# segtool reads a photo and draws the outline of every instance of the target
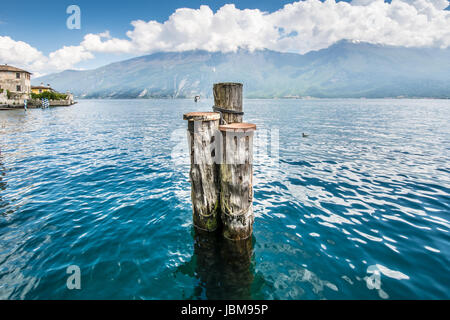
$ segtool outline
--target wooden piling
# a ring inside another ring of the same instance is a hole
[[[218,131],[220,114],[212,112],[192,112],[183,115],[183,119],[188,121],[188,132],[191,166],[190,171],[191,191],[191,195],[193,210],[193,220],[194,226],[202,230],[211,231],[218,229],[220,216],[219,210],[219,196],[218,169],[215,163],[215,142]]]
[[[191,166],[190,175],[192,188],[191,193],[194,225],[201,230],[214,231],[222,224],[222,235],[229,240],[241,240],[248,239],[252,234],[254,218],[253,211],[253,134],[256,129],[255,124],[243,123],[242,84],[238,83],[216,83],[214,87],[214,112],[193,112],[184,115],[184,119],[188,121],[188,130],[190,139]]]
[[[243,121],[243,101],[242,97],[243,85],[240,83],[217,83],[213,85],[214,105],[214,111],[222,113],[225,124],[229,124]]]
[[[249,238],[252,233],[254,219],[253,210],[253,166],[253,134],[256,129],[255,124],[243,123],[235,123],[219,126],[222,136],[223,146],[222,161],[219,172],[220,186],[220,199],[221,219],[223,226],[223,236],[228,239],[233,240],[241,240]]]

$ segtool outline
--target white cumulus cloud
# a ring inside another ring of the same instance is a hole
[[[0,36],[0,61],[4,63],[17,64],[30,64],[34,62],[44,58],[44,55],[40,51],[26,43],[22,41],[16,41],[11,38],[7,36]]]
[[[59,71],[71,68],[77,63],[81,61],[94,58],[94,55],[82,46],[65,46],[45,56],[41,51],[22,41],[17,41],[7,36],[0,36],[0,63],[13,65],[32,71],[37,76],[51,72]]]
[[[210,51],[230,52],[242,48],[252,50],[265,48],[278,51],[303,53],[328,47],[339,40],[345,39],[397,46],[418,47],[424,46],[445,48],[450,46],[450,11],[445,9],[450,5],[448,0],[394,0],[390,3],[386,3],[382,0],[353,0],[349,3],[332,1],[306,0],[288,4],[273,13],[264,12],[257,9],[237,9],[234,4],[226,4],[214,13],[206,4],[197,9],[179,8],[164,22],[136,20],[131,22],[131,28],[124,37],[112,37],[108,31],[97,34],[87,34],[81,43],[73,46],[66,46],[45,56],[37,49],[24,42],[14,40],[7,36],[0,36],[0,62],[16,64],[38,72],[51,72],[71,68],[81,61],[94,58],[94,53],[121,53],[137,55],[161,51],[180,51],[200,49]]]
[[[90,52],[86,50],[83,46],[65,46],[60,49],[49,54],[49,65],[55,69],[66,69],[70,68],[77,63],[81,61],[94,58],[94,55]]]
[[[131,23],[133,29],[126,33],[126,38],[113,38],[108,34],[88,34],[82,44],[86,49],[101,52],[148,53],[159,51],[180,51],[198,49],[213,51],[234,51],[239,48],[254,49],[269,49],[302,53],[327,47],[337,41],[347,39],[401,46],[425,46],[446,47],[450,46],[450,11],[443,10],[450,4],[447,0],[394,0],[390,3],[386,3],[382,0],[354,0],[350,3],[331,0],[323,2],[316,0],[305,0],[291,3],[272,13],[263,12],[257,9],[238,9],[232,4],[225,5],[214,13],[206,4],[197,9],[182,8],[177,10],[164,22],[136,20]]]

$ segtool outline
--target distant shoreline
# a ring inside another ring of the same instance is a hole
[[[333,97],[321,98],[317,97],[301,98],[283,98],[273,97],[269,98],[261,97],[244,97],[244,99],[249,100],[302,100],[306,101],[311,100],[450,100],[450,97],[400,97],[367,98],[363,97],[362,98],[348,97]],[[161,97],[139,98],[110,98],[106,97],[98,98],[91,97],[87,98],[79,97],[74,97],[78,100],[192,100],[195,98],[177,97],[172,98],[170,97]],[[212,100],[214,97],[207,97],[200,100]]]

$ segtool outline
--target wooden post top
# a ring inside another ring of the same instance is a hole
[[[242,88],[243,84],[242,83],[232,82],[223,82],[219,83],[215,83],[214,86],[241,86]]]
[[[256,125],[251,123],[231,123],[233,124],[221,125],[220,124],[219,129],[220,131],[231,132],[243,132],[252,131],[256,130]]]
[[[219,120],[220,118],[220,113],[214,112],[191,112],[183,115],[183,119],[185,120],[192,121],[210,121]]]

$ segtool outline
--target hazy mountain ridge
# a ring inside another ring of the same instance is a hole
[[[180,98],[196,96],[210,97],[212,93],[212,84],[216,82],[229,81],[244,83],[244,93],[247,98],[277,98],[301,96],[310,96],[327,98],[350,97],[354,98],[361,97],[374,98],[403,96],[408,97],[429,97],[450,98],[450,49],[422,48],[408,48],[341,41],[327,48],[305,54],[283,53],[266,50],[252,52],[241,50],[235,53],[228,53],[197,51],[157,53],[110,64],[93,70],[81,71],[70,70],[34,79],[33,83],[49,83],[59,91],[69,90],[79,97],[94,98]]]

